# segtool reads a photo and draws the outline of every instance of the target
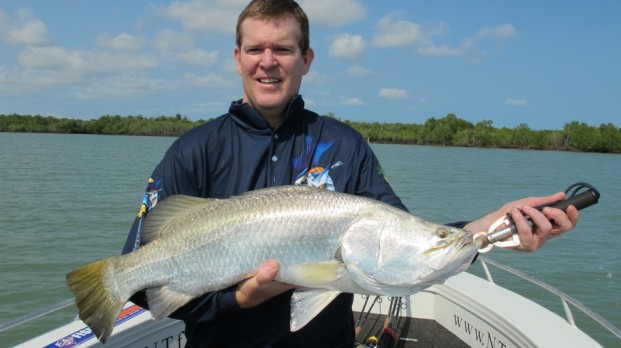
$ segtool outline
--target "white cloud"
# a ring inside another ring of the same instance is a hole
[[[12,19],[0,9],[0,42],[4,42],[12,44],[25,45],[42,45],[47,43],[48,39],[48,34],[46,25],[41,21],[34,17],[33,10],[22,8],[17,11],[17,19]]]
[[[508,98],[505,100],[505,104],[511,106],[518,107],[522,107],[528,105],[528,101],[524,99],[512,98]]]
[[[132,72],[139,70],[151,69],[157,67],[158,63],[156,59],[145,54],[138,54],[122,52],[116,52],[89,50],[75,50],[71,51],[57,46],[47,46],[45,47],[29,47],[19,55],[19,61],[22,66],[27,69],[41,69],[70,72],[83,75],[88,75],[106,73],[118,73],[123,71]]]
[[[59,71],[60,70],[82,70],[89,69],[84,56],[88,54],[86,51],[68,51],[63,48],[56,46],[48,46],[46,47],[29,47],[19,55],[19,62],[21,66],[30,69],[46,69]]]
[[[219,0],[215,1],[201,0],[194,0],[187,2],[175,1],[165,8],[155,8],[155,12],[161,15],[181,23],[183,27],[191,31],[214,32],[228,34],[234,33],[238,16],[248,2],[239,0],[235,1],[229,1]]]
[[[462,45],[458,47],[450,47],[447,45],[439,45],[441,46],[433,45],[424,45],[419,47],[417,51],[419,54],[427,56],[461,56],[465,54],[467,50],[467,46]]]
[[[187,74],[183,76],[182,82],[184,87],[200,87],[208,89],[230,89],[234,88],[238,86],[238,82],[231,79],[219,75],[211,74],[203,76],[199,76],[190,74]]]
[[[435,56],[462,56],[470,53],[474,53],[480,55],[484,55],[488,53],[481,47],[487,44],[498,45],[506,40],[514,38],[518,36],[518,31],[512,24],[505,24],[495,27],[484,28],[480,30],[473,36],[464,38],[458,46],[452,47],[445,44],[441,45],[434,44],[431,39],[426,40],[418,49],[418,53],[422,55]]]
[[[343,100],[342,104],[344,105],[359,106],[363,106],[364,104],[364,103],[361,99],[357,98],[348,98],[350,99]]]
[[[219,52],[211,52],[198,48],[197,48],[183,52],[178,52],[173,55],[175,59],[184,63],[196,66],[203,67],[207,67],[215,65],[219,59]]]
[[[355,0],[300,0],[299,3],[309,18],[311,26],[321,24],[333,27],[339,27],[353,23],[365,17],[366,15],[366,10],[362,4]]]
[[[379,96],[383,98],[392,99],[407,99],[410,97],[409,96],[406,90],[402,89],[394,88],[381,88],[379,92]]]
[[[415,43],[421,40],[423,36],[420,25],[413,22],[402,20],[394,20],[394,14],[391,14],[379,20],[377,27],[378,31],[374,36],[373,41],[373,45],[377,47],[404,47]]]
[[[74,94],[78,99],[102,99],[112,97],[132,97],[150,95],[175,90],[179,85],[163,79],[156,79],[139,77],[124,75],[117,75],[94,80],[85,86],[75,89]]]
[[[187,64],[195,66],[206,67],[212,66],[219,61],[220,53],[215,51],[209,51],[199,48],[195,48],[194,42],[190,34],[178,32],[170,29],[165,29],[158,32],[153,39],[153,43],[159,53],[164,59]]]
[[[363,77],[368,75],[372,73],[370,69],[357,65],[353,66],[350,66],[346,71],[347,76],[354,77]]]
[[[105,33],[98,36],[96,40],[97,45],[103,48],[109,49],[117,51],[124,51],[135,52],[141,50],[144,44],[142,39],[138,37],[126,33],[122,33],[114,37],[107,36],[109,35]]]
[[[495,27],[489,28],[484,28],[479,31],[476,36],[476,40],[484,40],[488,39],[495,40],[503,40],[517,37],[518,33],[517,29],[511,24],[506,24]]]
[[[324,85],[330,82],[331,78],[328,76],[311,69],[307,74],[303,77],[305,86],[306,85]]]
[[[194,44],[192,37],[186,33],[179,32],[169,29],[165,29],[156,33],[153,39],[153,43],[156,48],[160,51],[168,52],[172,51],[181,50],[186,50],[192,48]]]
[[[341,34],[334,38],[330,46],[330,55],[336,58],[354,60],[360,57],[364,51],[366,46],[366,43],[361,35]]]
[[[231,34],[235,32],[237,18],[244,7],[248,4],[249,0],[192,0],[188,2],[176,1],[165,7],[152,7],[155,13],[181,23],[183,27],[191,31],[212,32]],[[366,17],[366,9],[358,0],[300,0],[299,3],[309,18],[312,26],[319,24],[335,27],[347,25]]]

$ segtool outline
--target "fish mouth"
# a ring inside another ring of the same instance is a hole
[[[476,253],[481,247],[481,243],[479,238],[474,238],[474,234],[468,233],[458,241],[457,244],[458,249],[453,256],[449,262],[452,263],[458,261],[463,261],[469,257],[473,258]]]

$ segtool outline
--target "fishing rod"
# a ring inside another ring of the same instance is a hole
[[[381,296],[375,296],[375,297],[367,311],[365,313],[365,309],[369,299],[372,296],[368,295],[362,295],[366,296],[364,305],[361,311],[357,323],[356,321],[355,334],[355,339],[357,340],[362,330],[363,326],[372,310],[376,303],[381,303],[382,301]],[[364,347],[362,344],[359,346]],[[367,337],[365,337],[366,342]]]
[[[403,303],[402,297],[391,297],[388,316],[385,320],[382,333],[381,338],[379,342],[378,348],[394,348],[398,340],[395,332],[396,328],[398,328],[401,317],[400,315]]]

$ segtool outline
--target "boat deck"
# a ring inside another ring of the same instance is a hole
[[[470,346],[464,342],[451,332],[434,320],[404,317],[397,321],[397,326],[399,329],[395,332],[397,339],[395,348],[428,348],[439,347],[466,348]],[[364,348],[367,337],[373,336],[380,338],[386,316],[374,314],[369,314],[362,327],[358,341]],[[360,313],[355,313],[356,319]]]

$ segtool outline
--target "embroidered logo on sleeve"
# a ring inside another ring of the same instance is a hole
[[[146,213],[156,206],[159,198],[159,193],[161,190],[161,181],[157,180],[157,181],[152,178],[149,178],[141,206],[137,215],[140,218]]]
[[[161,190],[161,180],[154,180],[153,178],[149,178],[141,206],[137,215],[139,219],[139,223],[134,244],[133,250],[137,250],[140,246],[143,219],[148,213],[152,209],[157,205],[159,198],[159,193]]]

